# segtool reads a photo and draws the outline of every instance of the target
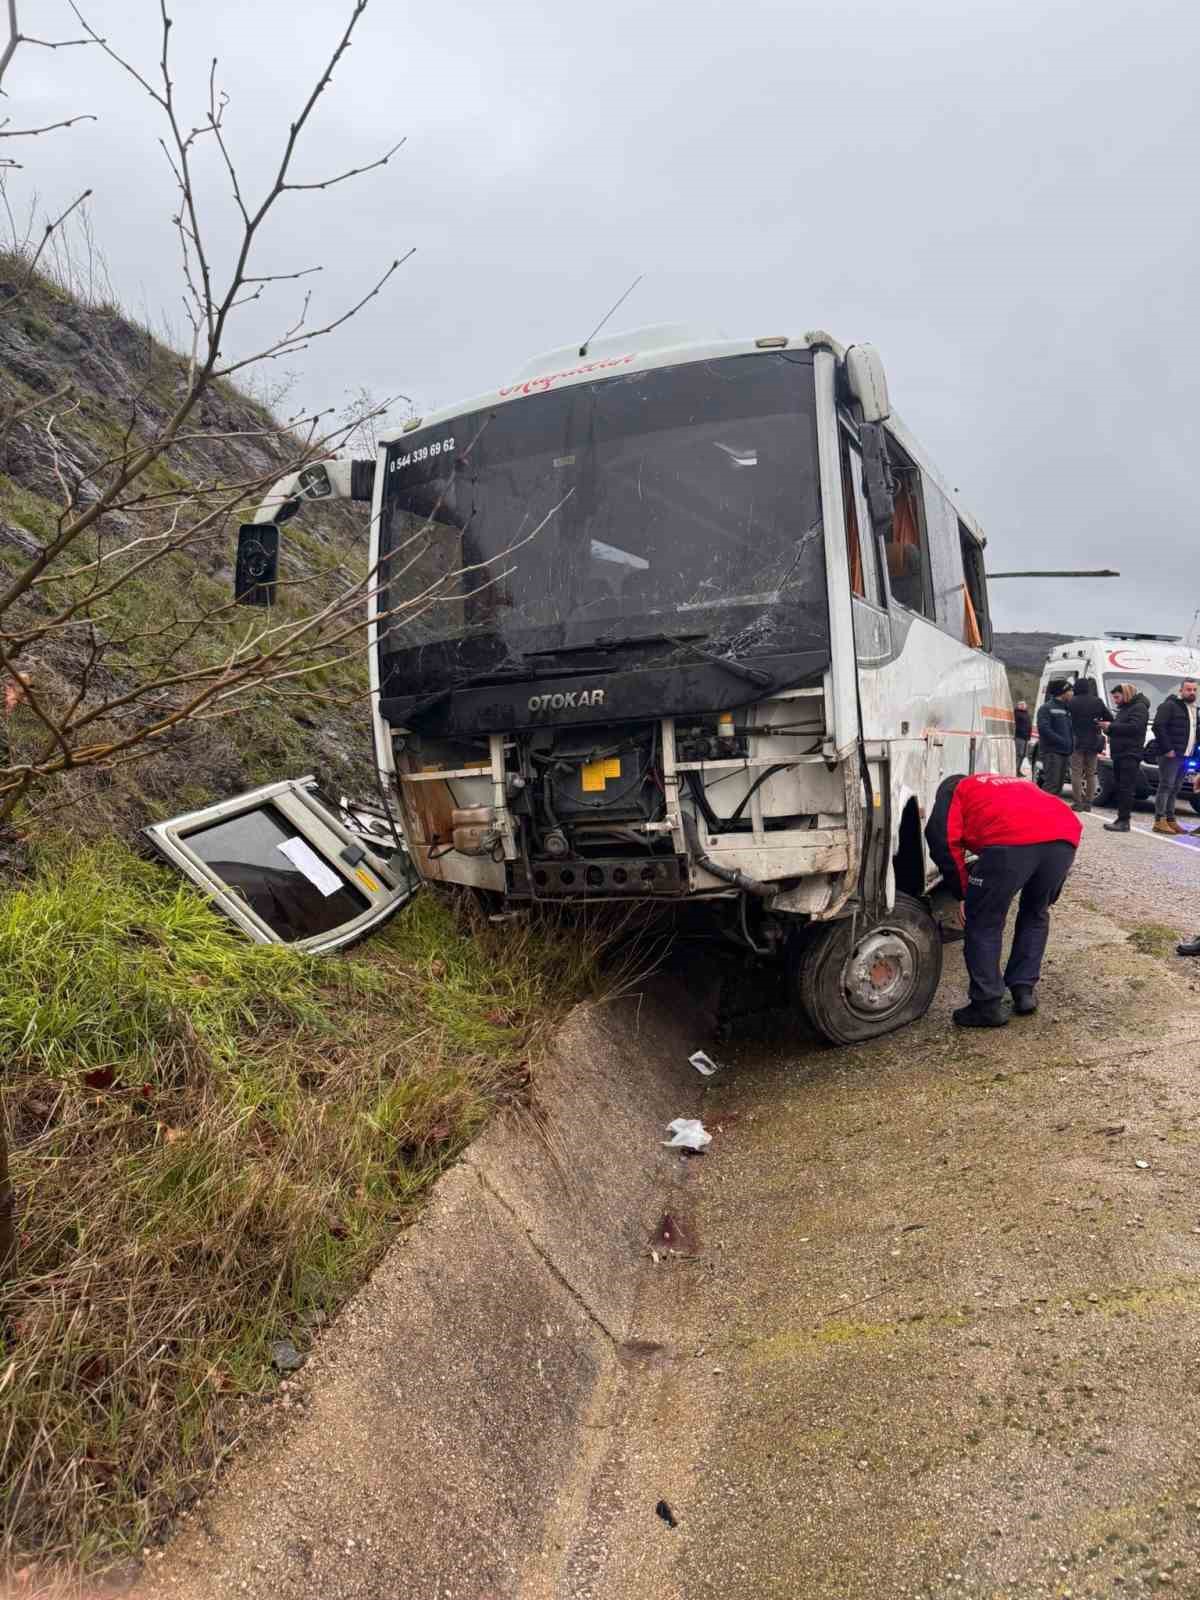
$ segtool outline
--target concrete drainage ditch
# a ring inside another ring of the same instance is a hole
[[[283,1433],[258,1442],[232,1463],[220,1485],[195,1510],[163,1557],[152,1562],[138,1592],[211,1600],[215,1596],[428,1597],[506,1600],[552,1594],[557,1552],[584,1506],[592,1466],[603,1446],[602,1418],[628,1349],[642,1262],[666,1213],[685,1229],[684,1161],[661,1145],[665,1123],[699,1105],[701,1081],[687,1059],[712,1026],[694,997],[671,980],[659,978],[637,993],[571,1014],[538,1082],[537,1112],[497,1120],[439,1185],[422,1219],[402,1237],[317,1350],[301,1376]]]

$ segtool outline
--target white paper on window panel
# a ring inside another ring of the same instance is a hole
[[[327,898],[338,892],[344,885],[342,878],[323,861],[306,841],[296,835],[275,847],[287,857],[300,872]]]

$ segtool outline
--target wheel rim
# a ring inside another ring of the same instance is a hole
[[[919,968],[917,951],[911,941],[897,929],[876,929],[863,938],[846,959],[842,973],[842,986],[849,1008],[861,1017],[877,1020],[903,1006],[910,998],[916,986]]]

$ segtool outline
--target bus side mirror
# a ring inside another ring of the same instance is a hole
[[[235,573],[235,603],[244,605],[269,606],[274,602],[278,570],[279,533],[276,525],[268,523],[253,523],[240,525]]]
[[[323,462],[317,462],[301,470],[298,475],[298,485],[304,497],[308,499],[328,498],[334,491],[327,465]]]
[[[845,355],[845,372],[850,391],[861,407],[863,420],[868,423],[881,423],[891,414],[886,377],[882,361],[876,349],[871,344],[857,344],[848,348]]]

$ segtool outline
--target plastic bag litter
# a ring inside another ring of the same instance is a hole
[[[668,1148],[684,1148],[696,1151],[702,1150],[711,1143],[712,1135],[705,1130],[700,1119],[677,1118],[668,1124],[668,1131],[674,1136],[663,1143]]]
[[[688,1058],[690,1063],[704,1076],[711,1076],[720,1070],[719,1066],[703,1051],[697,1051]]]

